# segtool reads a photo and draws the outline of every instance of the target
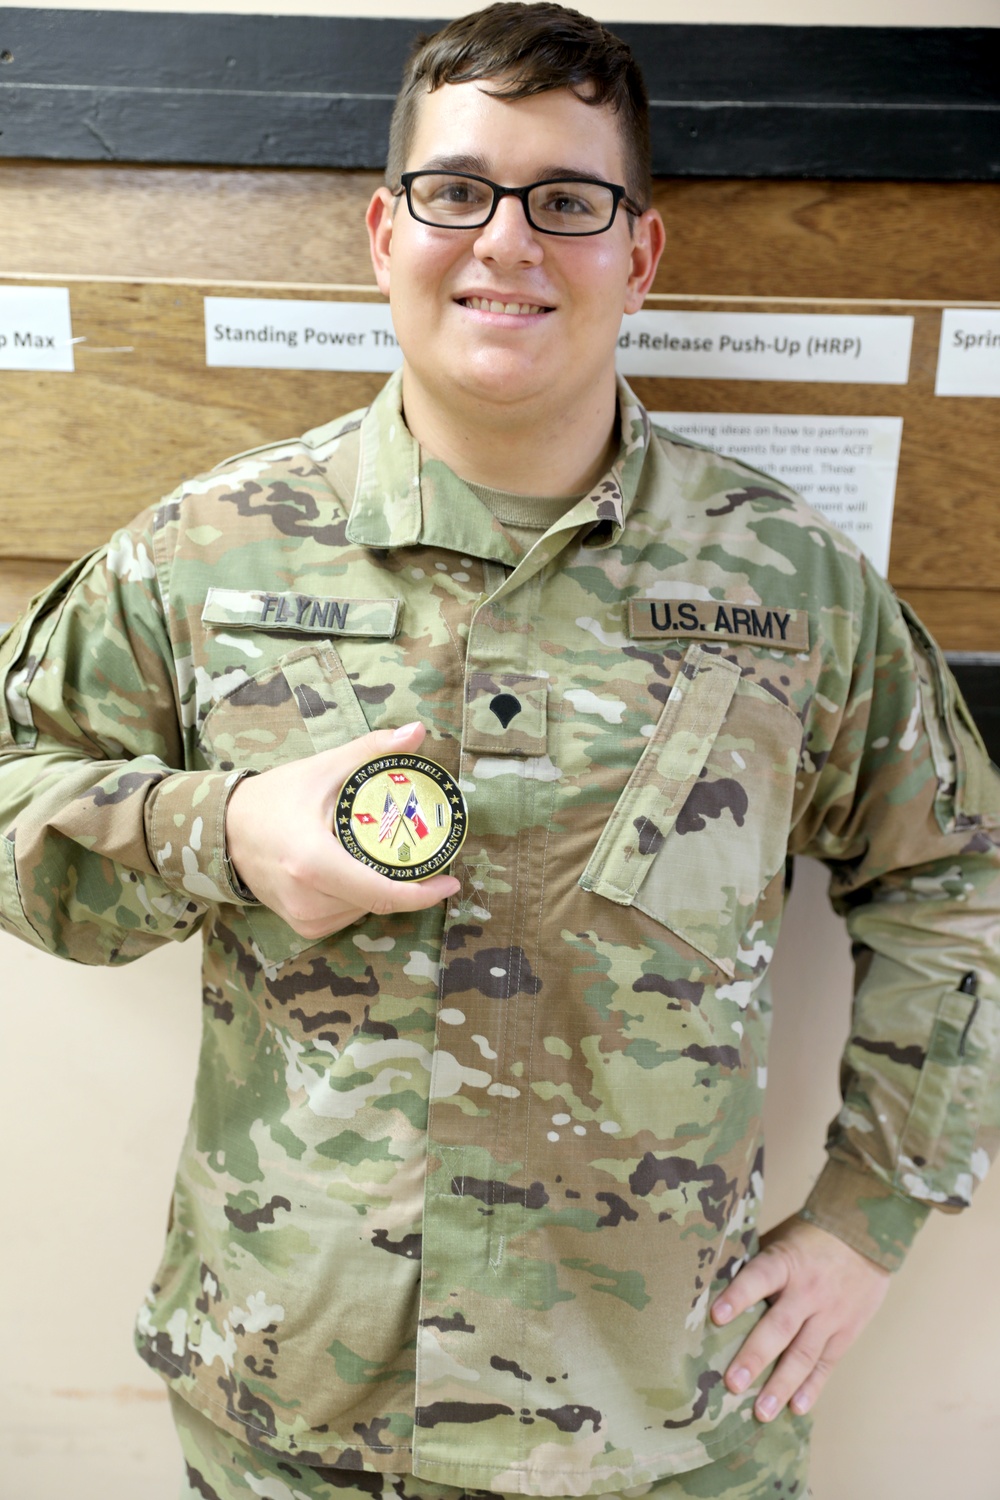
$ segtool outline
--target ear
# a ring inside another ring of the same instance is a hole
[[[656,209],[649,209],[635,221],[633,231],[631,267],[627,285],[624,312],[631,313],[639,311],[652,284],[665,243],[665,230],[661,216]]]
[[[366,215],[366,224],[368,231],[371,258],[377,284],[383,295],[389,296],[390,282],[391,241],[395,200],[388,188],[383,186],[377,189],[371,200]]]

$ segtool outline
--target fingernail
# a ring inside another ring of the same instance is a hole
[[[790,1405],[796,1414],[803,1415],[809,1410],[811,1403],[808,1393],[800,1392],[793,1397]]]
[[[730,1375],[730,1385],[732,1389],[738,1393],[744,1391],[750,1383],[751,1377],[749,1370],[741,1366]]]
[[[733,1308],[728,1302],[723,1301],[715,1304],[713,1308],[713,1316],[717,1324],[723,1324],[729,1321],[733,1315]]]
[[[393,740],[399,740],[410,735],[413,730],[419,726],[418,721],[414,721],[396,729],[393,734]]]
[[[760,1398],[756,1405],[756,1409],[760,1417],[766,1420],[770,1420],[775,1414],[777,1410],[778,1404],[777,1398],[773,1395],[765,1395]]]

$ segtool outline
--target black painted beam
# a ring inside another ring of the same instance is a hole
[[[994,763],[1000,768],[1000,654],[947,653],[949,664]]]
[[[412,39],[442,21],[46,10],[0,9],[0,157],[202,164],[376,168],[382,167],[391,105]],[[644,67],[651,96],[655,171],[658,175],[1000,180],[1000,28],[928,28],[630,24],[619,27]]]

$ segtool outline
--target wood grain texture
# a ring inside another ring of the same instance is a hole
[[[316,170],[237,170],[81,165],[12,161],[0,165],[0,269],[9,273],[308,283],[373,283],[362,216],[380,177],[375,173]],[[653,290],[668,295],[766,296],[991,300],[1000,294],[996,273],[1000,226],[1000,188],[992,185],[675,179],[657,181],[653,197],[667,224],[667,248]]]
[[[0,268],[6,271],[156,278],[185,277],[204,280],[374,284],[364,223],[364,211],[380,179],[379,174],[310,170],[175,168],[10,162],[0,165]]]
[[[233,453],[291,436],[373,399],[385,376],[302,371],[210,369],[206,367],[202,290],[188,287],[118,283],[74,283],[71,288],[76,374],[0,372],[0,401],[5,429],[20,436],[5,465],[0,557],[72,557],[103,542],[110,532],[192,475],[212,467]]]
[[[901,595],[909,602],[927,627],[946,651],[1000,653],[1000,589],[982,590],[938,588],[930,584],[926,587],[910,587],[900,590]]]
[[[384,377],[353,373],[211,369],[204,366],[203,288],[153,284],[81,282],[70,287],[77,365],[76,375],[0,373],[0,393],[5,425],[20,438],[6,456],[0,557],[70,559],[172,489],[180,480],[244,449],[295,434],[370,401]],[[910,383],[903,387],[739,381],[635,379],[638,396],[653,410],[747,411],[827,415],[898,415],[904,423],[891,552],[890,579],[903,592],[931,587],[988,593],[1000,587],[1000,530],[995,523],[994,476],[1000,472],[1000,404],[996,400],[935,398],[933,391],[940,322],[938,309],[916,309]],[[726,302],[698,303],[702,310],[726,311]]]
[[[1000,190],[994,185],[730,180],[657,182],[653,198],[666,223],[667,243],[654,290],[692,296],[705,294],[834,298],[986,300],[998,298],[997,258],[1000,241]]]
[[[304,170],[147,168],[10,162],[0,167],[0,272],[70,279],[77,374],[0,374],[4,450],[0,555],[29,571],[12,575],[5,598],[27,597],[39,570],[72,558],[187,477],[235,452],[302,431],[372,399],[381,375],[207,369],[204,362],[203,294],[375,298],[362,216],[378,174]],[[912,312],[916,320],[910,383],[904,387],[758,382],[636,379],[636,391],[652,409],[901,416],[904,424],[889,577],[953,649],[999,649],[1000,545],[993,495],[1000,466],[1000,401],[935,398],[933,391],[940,323],[938,304],[996,299],[996,247],[1000,240],[1000,188],[971,184],[673,180],[657,182],[654,195],[667,224],[667,248],[654,290],[678,309],[747,310],[740,298],[755,298],[754,310]]]
[[[64,560],[33,560],[0,558],[0,633],[19,616],[34,595],[56,579],[66,566]]]

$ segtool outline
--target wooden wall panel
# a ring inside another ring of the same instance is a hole
[[[0,558],[0,627],[13,621],[33,596],[56,578],[64,567],[64,562],[52,559],[32,560]]]
[[[0,270],[6,272],[106,276],[293,283],[372,282],[363,212],[381,177],[375,173],[304,170],[132,167],[32,162],[0,163]]]
[[[372,283],[363,215],[380,175],[322,170],[232,170],[8,162],[0,164],[0,272],[11,273],[245,281],[291,284]],[[1000,236],[1000,188],[990,184],[721,180],[659,180],[653,195],[667,225],[667,247],[653,291],[684,295],[950,300],[989,300],[997,297]]]
[[[0,486],[0,621],[51,572],[188,476],[243,448],[293,434],[371,399],[383,377],[322,372],[209,370],[204,365],[203,294],[375,298],[362,215],[378,175],[324,170],[232,170],[10,162],[0,166],[0,284],[45,280],[70,286],[76,346],[76,375],[0,373],[0,408],[5,438]],[[1000,401],[933,397],[941,306],[987,303],[998,295],[996,246],[1000,241],[1000,188],[979,184],[670,180],[655,184],[669,239],[650,306],[663,309],[908,313],[916,318],[910,383],[904,387],[763,382],[635,380],[639,395],[655,409],[901,416],[905,421],[889,575],[952,649],[1000,651],[1000,534],[993,497],[1000,464]]]
[[[295,434],[371,400],[385,376],[304,371],[211,369],[205,366],[203,288],[151,283],[78,282],[70,284],[76,368],[75,374],[0,372],[0,404],[6,425],[20,437],[4,464],[0,557],[68,559],[106,539],[110,531],[173,488],[182,479],[212,467],[232,453]]]
[[[0,558],[69,560],[189,476],[240,450],[299,432],[370,400],[385,378],[375,374],[206,368],[202,295],[211,288],[153,283],[75,282],[70,285],[77,368],[75,375],[0,373],[0,395],[5,423],[20,436],[5,460]],[[907,307],[915,319],[910,381],[905,387],[742,381],[635,379],[637,393],[651,409],[900,416],[904,423],[889,576],[903,594],[919,594],[929,623],[953,649],[1000,650],[1000,527],[996,526],[995,476],[1000,470],[1000,403],[991,400],[935,398],[933,391],[940,323],[939,307]],[[836,304],[786,301],[754,304],[761,310],[836,312]],[[670,307],[720,311],[746,307],[739,302],[671,299]],[[894,308],[872,302],[854,310],[885,314]],[[296,295],[269,287],[268,295]]]

